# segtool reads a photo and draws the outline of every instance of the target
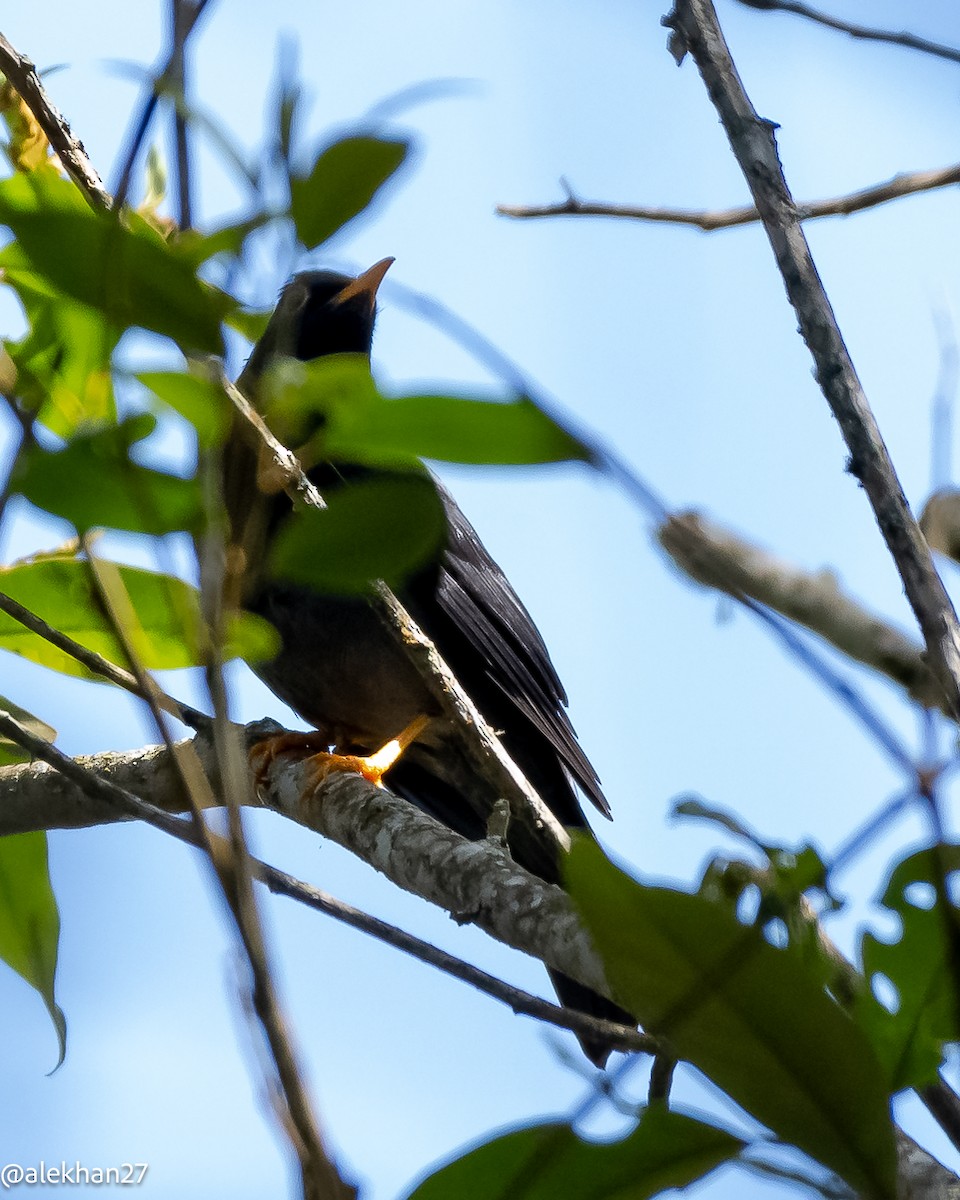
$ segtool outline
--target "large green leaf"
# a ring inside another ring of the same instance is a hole
[[[136,375],[139,381],[168,406],[189,422],[195,428],[199,446],[205,449],[221,444],[229,431],[232,418],[232,408],[221,387],[212,381],[184,372],[146,372]]]
[[[47,173],[30,176],[17,175],[0,181],[0,222],[11,227],[21,251],[34,270],[56,290],[99,311],[119,330],[135,325],[173,338],[184,350],[222,353],[220,322],[232,304],[228,297],[207,286],[197,277],[188,255],[181,254],[136,214],[126,214],[123,220],[87,209],[73,185]]]
[[[291,214],[300,240],[307,249],[314,249],[369,206],[375,195],[405,160],[409,150],[408,141],[382,139],[366,136],[354,136],[335,141],[319,154],[309,174],[291,177]]]
[[[110,629],[92,589],[87,562],[78,559],[51,558],[0,570],[0,592],[6,593],[61,632],[116,664],[125,665],[124,652]],[[200,665],[204,660],[205,634],[196,590],[177,578],[123,565],[118,568],[140,628],[129,631],[142,664],[149,669],[170,669]],[[82,678],[99,679],[76,660],[5,614],[0,612],[0,648],[57,671]],[[267,659],[277,650],[277,636],[267,623],[244,613],[244,619],[233,624],[228,639],[227,656],[239,655],[252,661]]]
[[[957,979],[957,909],[948,903],[946,912],[936,900],[938,884],[960,868],[960,846],[942,845],[912,854],[894,867],[880,902],[900,918],[901,937],[887,943],[868,933],[862,939],[861,952],[864,972],[869,980],[884,976],[897,991],[897,1008],[891,1015],[868,991],[857,1000],[856,1017],[881,1049],[895,1090],[934,1082],[941,1062],[943,1042],[960,1040],[960,992]]]
[[[723,1130],[659,1106],[647,1109],[633,1133],[616,1142],[599,1143],[583,1140],[567,1124],[548,1124],[509,1132],[473,1149],[430,1175],[411,1192],[408,1200],[495,1200],[516,1196],[531,1200],[644,1200],[671,1188],[683,1188],[702,1178],[714,1168],[737,1155],[744,1144]]]
[[[54,998],[60,924],[58,910],[49,877],[46,836],[41,831],[0,837],[0,957],[42,996],[56,1030],[59,1047],[58,1065],[63,1062],[66,1046],[66,1024],[64,1014]]]
[[[178,531],[196,532],[201,524],[202,506],[199,482],[140,466],[130,455],[131,447],[154,430],[155,418],[148,414],[141,414],[93,434],[79,436],[56,454],[33,445],[20,456],[11,480],[11,487],[38,507],[70,521],[81,532],[100,527],[157,535]]]
[[[822,989],[819,966],[810,970],[800,951],[773,948],[756,928],[741,925],[726,905],[711,903],[702,896],[642,885],[614,867],[595,844],[581,839],[574,847],[566,867],[566,882],[600,953],[617,997],[645,1028],[668,1039],[681,1058],[691,1062],[783,1140],[797,1146],[842,1176],[854,1188],[876,1197],[895,1197],[895,1149],[885,1074],[865,1034]]]
[[[4,283],[17,293],[30,326],[18,343],[6,344],[17,370],[16,393],[48,429],[65,439],[83,427],[98,427],[116,418],[109,360],[119,338],[102,313],[61,294],[52,294],[47,282],[33,271],[16,241],[0,250],[0,268]]]
[[[268,418],[282,440],[284,428],[317,427],[316,416],[323,417],[322,427],[310,447],[311,458],[359,462],[379,466],[398,466],[417,458],[466,463],[515,465],[591,459],[591,452],[526,397],[505,401],[441,395],[406,395],[391,399],[379,392],[371,376],[368,359],[360,354],[322,357],[297,369],[285,365],[275,374]]]
[[[439,554],[447,531],[443,506],[432,480],[425,475],[379,476],[339,488],[329,496],[327,509],[295,512],[276,537],[270,557],[270,571],[278,577],[334,593],[365,592],[377,578],[395,586]]]

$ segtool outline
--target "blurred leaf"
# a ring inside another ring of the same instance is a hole
[[[433,482],[427,474],[398,476],[379,476],[341,487],[327,497],[328,507],[324,510],[309,509],[295,512],[276,536],[268,565],[275,576],[333,593],[367,592],[371,583],[379,578],[392,585],[401,583],[418,568],[439,555],[447,531],[444,509]]]
[[[266,329],[273,310],[246,310],[238,308],[229,313],[225,319],[225,323],[251,343],[256,343],[263,335]]]
[[[646,1109],[636,1129],[621,1141],[602,1143],[583,1140],[567,1124],[546,1124],[505,1133],[473,1149],[430,1175],[411,1192],[408,1200],[495,1200],[515,1194],[526,1200],[645,1200],[671,1188],[685,1188],[738,1154],[744,1144],[723,1130],[659,1106]]]
[[[136,375],[137,379],[164,403],[190,423],[196,431],[200,449],[208,449],[222,443],[228,434],[232,419],[232,408],[221,387],[212,381],[186,372],[146,372]]]
[[[56,290],[103,313],[119,330],[135,325],[170,337],[186,350],[222,353],[220,322],[231,305],[229,298],[204,284],[196,276],[190,262],[135,213],[126,213],[123,221],[88,209],[74,186],[58,177],[36,172],[30,176],[17,175],[0,181],[0,222],[9,226],[29,264]]]
[[[592,453],[526,398],[503,402],[452,396],[418,395],[389,398],[379,393],[372,379],[367,358],[361,355],[339,355],[322,357],[305,365],[299,372],[281,368],[267,417],[273,429],[276,414],[280,419],[279,429],[292,424],[290,413],[324,414],[325,422],[311,449],[312,460],[343,460],[378,466],[402,466],[418,458],[465,463],[514,465],[590,459]]]
[[[240,610],[229,614],[226,628],[224,654],[225,659],[240,658],[251,664],[268,661],[277,655],[280,649],[280,639],[276,630],[269,621],[252,613]]]
[[[11,166],[18,172],[30,172],[41,169],[56,171],[50,159],[51,152],[48,140],[32,111],[9,80],[0,77],[0,112],[7,127],[9,138],[4,148]]]
[[[595,844],[578,839],[565,867],[566,883],[601,955],[618,1000],[651,1032],[667,1038],[680,1057],[692,1063],[776,1134],[838,1173],[854,1188],[877,1197],[895,1197],[895,1153],[888,1092],[881,1067],[863,1031],[824,993],[816,970],[810,971],[798,951],[774,949],[755,928],[740,925],[725,905],[714,905],[697,895],[641,885],[614,867]]]
[[[194,479],[185,479],[141,466],[130,457],[131,447],[153,431],[156,419],[148,414],[140,414],[94,434],[77,436],[66,448],[54,454],[36,445],[26,448],[18,460],[11,479],[12,490],[26,497],[36,506],[71,522],[81,534],[99,526],[160,536],[175,531],[197,532],[201,524],[202,506],[199,483]]]
[[[126,666],[124,654],[113,634],[92,591],[87,562],[77,559],[53,558],[0,569],[0,590],[65,634],[114,663]],[[141,633],[129,631],[135,638],[135,650],[144,666],[152,670],[196,666],[204,661],[205,634],[196,590],[177,578],[123,565],[118,569],[139,621]],[[76,660],[0,612],[0,648],[65,674],[87,679],[99,679]],[[256,659],[270,656],[269,646],[277,647],[276,635],[266,622],[255,618],[238,622],[228,638],[228,653]]]
[[[66,1020],[54,997],[60,923],[56,902],[49,879],[46,836],[41,831],[0,837],[0,957],[41,994],[55,1028],[59,1046],[58,1067],[63,1061],[66,1048]]]
[[[957,987],[956,934],[957,910],[952,905],[946,914],[935,901],[937,881],[960,869],[960,846],[943,845],[910,855],[895,867],[879,903],[899,916],[902,929],[900,938],[889,944],[868,933],[862,938],[861,951],[864,973],[870,981],[882,975],[896,988],[898,1007],[892,1015],[869,994],[859,998],[855,1011],[857,1018],[883,1051],[893,1090],[934,1082],[941,1063],[943,1042],[960,1040],[960,994]]]
[[[0,266],[4,283],[18,294],[30,328],[18,343],[6,343],[17,372],[15,392],[49,430],[66,439],[83,427],[100,426],[116,418],[110,364],[118,337],[101,312],[51,291],[48,283],[35,273],[16,242],[0,249]]]
[[[291,180],[291,214],[300,240],[307,249],[314,249],[369,206],[375,195],[406,159],[410,144],[404,140],[379,139],[367,136],[352,136],[334,142],[319,154],[308,176],[294,176]]]
[[[956,561],[960,561],[960,490],[946,488],[937,491],[929,498],[924,506],[920,519],[920,527],[930,547]]]
[[[56,729],[5,697],[0,696],[0,707],[31,733],[52,744],[56,737]],[[0,736],[0,767],[31,760],[30,753],[5,737]]]
[[[263,226],[270,218],[267,214],[258,214],[243,221],[226,225],[207,233],[191,229],[175,235],[175,242],[178,254],[196,268],[220,254],[239,255],[248,236],[257,229]]]

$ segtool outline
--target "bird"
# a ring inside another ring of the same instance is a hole
[[[251,665],[267,686],[341,754],[375,759],[378,750],[399,738],[402,751],[385,776],[390,790],[470,840],[486,837],[488,814],[464,798],[476,792],[470,766],[444,736],[432,695],[398,642],[364,595],[324,594],[312,587],[270,576],[269,547],[294,510],[282,490],[263,488],[263,463],[236,423],[224,449],[223,484],[237,602],[272,623],[279,635],[280,649],[271,660]],[[398,598],[432,642],[521,771],[563,827],[589,831],[578,790],[607,818],[611,813],[596,772],[579,743],[567,712],[567,695],[533,619],[449,492],[434,478],[446,519],[446,537],[440,553],[397,588]],[[355,277],[324,269],[297,273],[282,291],[276,307],[236,384],[257,411],[264,411],[262,380],[270,365],[282,356],[308,362],[330,354],[371,355],[377,291],[393,260],[389,257]],[[561,881],[558,845],[510,823],[505,837],[514,860],[550,883]],[[636,1020],[613,1002],[554,970],[549,973],[563,1005],[635,1027]],[[349,463],[320,463],[310,465],[307,475],[325,497],[383,470]],[[589,1060],[604,1067],[610,1050],[604,1042],[586,1036],[578,1039]]]

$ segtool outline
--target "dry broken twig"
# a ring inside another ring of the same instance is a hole
[[[496,212],[501,215],[521,219],[563,216],[596,216],[649,222],[688,225],[708,232],[755,223],[761,219],[757,207],[749,205],[719,210],[686,210],[655,206],[638,206],[580,200],[568,187],[565,200],[553,204],[533,206],[497,205]],[[849,215],[882,205],[901,198],[960,183],[960,163],[942,168],[899,173],[887,181],[836,197],[796,203],[798,219],[805,221],[831,216]]]

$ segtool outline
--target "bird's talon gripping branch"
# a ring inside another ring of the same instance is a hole
[[[248,752],[248,762],[254,774],[254,781],[257,791],[264,786],[267,776],[276,758],[282,755],[294,757],[312,757],[326,752],[330,744],[329,738],[320,732],[315,730],[304,732],[289,732],[265,739],[256,743]]]
[[[359,774],[378,787],[383,787],[382,777],[397,761],[406,748],[420,735],[429,723],[430,718],[422,715],[416,718],[395,738],[390,740],[375,753],[368,756],[322,752],[313,755],[309,764],[311,779],[310,787],[316,788],[332,771],[351,771]]]

